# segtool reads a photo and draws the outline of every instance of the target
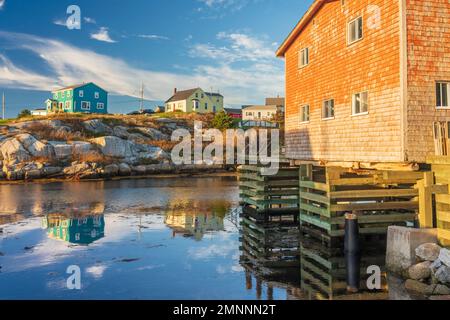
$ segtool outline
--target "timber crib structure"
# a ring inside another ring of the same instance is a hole
[[[418,199],[418,191],[415,187],[417,181],[423,178],[423,172],[388,171],[378,170],[358,170],[335,167],[316,166],[311,164],[302,164],[300,168],[299,194],[300,198],[300,230],[303,237],[312,238],[329,248],[338,251],[344,250],[342,245],[345,234],[345,213],[357,213],[362,245],[370,245],[374,240],[385,242],[388,227],[392,225],[413,226],[416,219],[419,206]]]

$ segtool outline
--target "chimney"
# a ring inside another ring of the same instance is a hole
[[[174,88],[174,96],[177,92],[177,88]]]

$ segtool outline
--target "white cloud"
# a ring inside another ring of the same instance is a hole
[[[61,19],[57,19],[53,21],[53,24],[60,26],[64,26],[65,27],[67,26],[67,22]]]
[[[192,47],[189,54],[193,57],[209,58],[212,59],[225,61],[229,63],[240,61],[251,61],[253,62],[272,61],[276,59],[274,53],[276,49],[276,43],[269,44],[264,40],[241,33],[228,33],[222,32],[217,35],[217,39],[226,41],[230,46],[219,46],[208,44],[197,44]]]
[[[108,28],[104,27],[101,27],[99,31],[97,33],[93,33],[90,35],[91,39],[93,39],[104,42],[110,43],[114,43],[118,42],[112,39],[111,38],[109,34]]]
[[[0,0],[0,10],[2,10],[5,4],[6,0]]]
[[[218,88],[225,97],[225,104],[243,104],[260,102],[267,96],[283,93],[284,77],[281,61],[264,59],[260,62],[249,63],[246,67],[236,67],[231,63],[213,60],[211,64],[205,64],[198,66],[192,66],[188,71],[166,72],[140,69],[122,60],[70,45],[61,41],[29,35],[0,31],[0,38],[10,42],[9,46],[35,53],[37,62],[41,60],[51,69],[51,74],[43,75],[16,65],[4,56],[0,60],[0,84],[4,86],[49,91],[55,87],[68,85],[76,83],[93,81],[113,94],[135,96],[142,80],[146,88],[146,99],[163,100],[168,98],[174,87],[186,89],[199,86],[206,88]]]
[[[84,21],[87,23],[92,24],[96,24],[96,20],[92,18],[88,17],[84,17]]]
[[[169,38],[164,36],[148,34],[142,34],[137,36],[140,38],[151,40],[169,40]]]
[[[96,279],[98,279],[102,278],[104,273],[107,269],[108,267],[105,265],[95,265],[90,267],[89,267],[84,271],[89,274]]]
[[[255,2],[259,0],[198,0],[198,1],[203,3],[207,8],[220,10],[227,9],[231,10],[232,11],[238,11],[246,6],[251,2]]]

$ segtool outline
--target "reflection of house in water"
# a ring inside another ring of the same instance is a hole
[[[225,201],[221,201],[213,202],[212,206],[201,201],[187,201],[185,202],[179,202],[174,205],[169,205],[169,208],[166,213],[165,224],[173,230],[173,236],[180,235],[189,237],[193,237],[197,240],[201,240],[206,233],[225,230],[224,225],[224,219],[229,209],[229,203]]]
[[[57,215],[48,215],[43,220],[43,227],[47,229],[47,233],[50,238],[67,242],[74,244],[88,245],[104,237],[104,233],[105,226],[104,215],[82,216],[75,218],[69,218],[65,216]]]

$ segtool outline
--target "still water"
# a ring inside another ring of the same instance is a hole
[[[381,290],[348,294],[346,280],[349,260],[326,252],[322,246],[304,241],[299,247],[297,222],[274,227],[253,222],[240,216],[238,183],[234,177],[176,178],[95,182],[64,182],[44,184],[0,185],[0,299],[174,299],[213,300],[228,299],[244,300],[327,299],[388,299],[386,277],[384,272]],[[367,266],[384,264],[384,249],[380,252],[371,252],[350,262],[355,270],[361,270],[361,286],[364,287],[364,273]],[[79,266],[81,273],[81,290],[69,290],[67,286],[67,269],[71,266]],[[359,271],[354,279],[358,285]]]

